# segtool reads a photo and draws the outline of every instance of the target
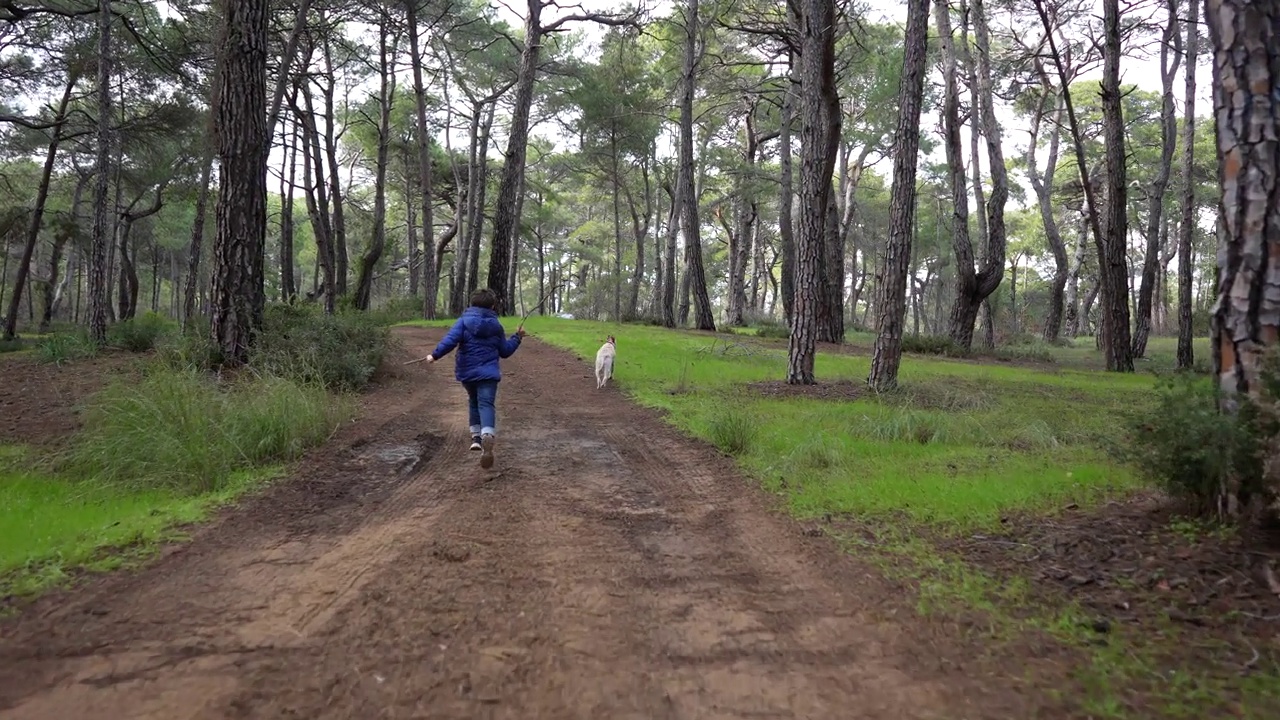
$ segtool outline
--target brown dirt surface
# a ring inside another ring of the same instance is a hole
[[[44,447],[56,445],[80,428],[80,405],[91,394],[103,388],[112,376],[126,369],[135,357],[124,353],[109,353],[98,357],[61,365],[41,363],[30,357],[0,357],[0,444],[19,444]]]
[[[364,399],[362,416],[292,468],[291,477],[195,531],[190,542],[170,547],[145,569],[95,577],[79,587],[46,595],[0,626],[0,718],[15,720],[242,718],[671,718],[972,719],[1070,717],[1055,695],[1028,685],[1052,658],[1000,656],[916,615],[909,595],[830,541],[785,516],[719,453],[680,434],[612,388],[597,392],[573,356],[531,339],[503,368],[497,466],[484,472],[468,448],[463,394],[452,378],[452,365],[394,367]],[[399,330],[406,358],[426,355],[440,330]]]
[[[1059,605],[1065,599],[1078,604],[1099,636],[1120,632],[1173,639],[1174,664],[1204,670],[1233,682],[1247,674],[1280,670],[1280,581],[1268,580],[1266,567],[1271,567],[1271,579],[1280,578],[1280,527],[1272,525],[1246,530],[1207,527],[1179,517],[1169,501],[1158,495],[1140,495],[1092,510],[1070,507],[1053,517],[1006,517],[1004,532],[938,541],[941,546],[1004,580],[1029,578],[1034,599]]]

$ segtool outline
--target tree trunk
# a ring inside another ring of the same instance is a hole
[[[682,196],[683,226],[688,266],[686,277],[692,291],[696,329],[715,331],[715,325],[705,276],[700,235],[699,206],[694,181],[695,162],[693,150],[694,123],[693,106],[699,62],[702,50],[699,46],[701,23],[699,16],[699,0],[688,0],[685,22],[685,49],[680,110],[680,134],[679,161],[682,169],[678,191]]]
[[[1041,173],[1036,156],[1040,129],[1043,125],[1049,90],[1051,86],[1046,73],[1041,71],[1042,86],[1045,90],[1038,109],[1032,120],[1031,137],[1026,155],[1027,173],[1037,198],[1040,214],[1049,246],[1054,259],[1054,274],[1050,283],[1048,305],[1042,336],[1047,343],[1056,343],[1062,331],[1065,299],[1064,294],[1071,272],[1067,251],[1054,211],[1053,193],[1059,152],[1064,108],[1060,97],[1054,99],[1055,110],[1050,122],[1048,156],[1045,169]]]
[[[1105,233],[1100,216],[1095,189],[1085,156],[1084,141],[1069,88],[1070,75],[1064,66],[1044,0],[1035,0],[1035,6],[1046,34],[1051,59],[1055,64],[1073,141],[1081,183],[1085,194],[1086,218],[1093,236],[1099,260],[1098,281],[1103,307],[1099,340],[1104,341],[1107,369],[1113,371],[1132,371],[1127,284],[1127,262],[1125,254],[1125,206],[1126,196],[1123,136],[1123,120],[1120,103],[1119,82],[1120,39],[1118,0],[1104,0],[1104,74],[1102,86],[1103,123],[1106,141],[1109,190]]]
[[[410,61],[412,66],[415,98],[416,141],[418,154],[419,190],[421,194],[422,256],[423,317],[430,320],[436,318],[439,287],[439,274],[434,251],[434,226],[432,192],[433,168],[431,153],[431,140],[427,122],[425,86],[423,80],[418,21],[416,0],[406,0],[406,8],[410,46]]]
[[[1104,133],[1106,149],[1107,185],[1105,221],[1099,255],[1104,343],[1109,371],[1133,372],[1129,305],[1126,290],[1129,275],[1127,261],[1127,180],[1120,78],[1121,36],[1119,0],[1104,0],[1104,68],[1101,95]]]
[[[1064,302],[1064,322],[1065,330],[1069,337],[1073,338],[1080,334],[1079,289],[1079,278],[1088,248],[1088,232],[1086,224],[1082,219],[1080,226],[1072,264],[1068,274]]]
[[[380,73],[379,104],[380,108],[376,157],[373,221],[372,233],[369,245],[362,257],[356,295],[356,308],[367,311],[371,307],[373,287],[374,271],[385,250],[386,230],[387,178],[389,147],[391,140],[391,110],[395,101],[396,85],[393,64],[396,53],[395,41],[389,44],[388,16],[385,12],[380,14],[379,33],[379,69]]]
[[[266,233],[266,174],[264,144],[268,143],[266,93],[268,29],[268,3],[264,0],[224,0],[218,48],[221,61],[216,77],[214,114],[217,128],[216,142],[220,175],[213,257],[211,339],[220,352],[222,362],[233,366],[247,362],[253,334],[260,325],[264,308],[262,256]]]
[[[929,0],[908,0],[906,29],[904,35],[904,62],[899,89],[898,118],[894,143],[894,171],[890,204],[889,237],[885,252],[884,269],[877,297],[876,338],[868,381],[869,386],[879,391],[896,387],[900,362],[907,276],[912,254],[912,236],[916,206],[916,170],[919,146],[919,121],[927,57]]]
[[[530,114],[544,32],[540,17],[544,0],[528,0],[523,49],[521,53],[504,164],[499,184],[494,220],[494,234],[488,273],[488,287],[496,292],[504,307],[512,307],[512,294],[508,282],[511,245],[514,240],[518,219],[515,215],[518,193],[523,183],[526,160]]]
[[[1214,370],[1223,393],[1222,402],[1225,412],[1237,411],[1241,395],[1256,397],[1263,388],[1264,354],[1280,337],[1280,267],[1271,255],[1280,243],[1280,154],[1276,151],[1280,130],[1280,103],[1272,92],[1280,85],[1280,3],[1243,0],[1207,0],[1204,19],[1213,49],[1214,98],[1221,191],[1218,231],[1218,282],[1212,324]],[[1223,490],[1226,514],[1235,514],[1235,487]]]
[[[98,22],[97,123],[96,133],[97,145],[96,170],[98,175],[95,186],[92,240],[89,268],[89,319],[90,335],[96,344],[105,345],[109,302],[107,291],[109,236],[111,232],[109,201],[110,166],[113,136],[111,125],[112,104],[110,87],[112,66],[111,49],[111,26],[113,21],[111,0],[99,0]]]
[[[323,88],[323,97],[325,104],[325,145],[324,150],[328,166],[328,195],[332,216],[330,236],[334,265],[333,285],[329,289],[335,300],[347,294],[349,262],[345,231],[345,203],[341,185],[340,165],[338,159],[338,135],[336,128],[338,121],[335,96],[337,82],[330,44],[327,36],[323,48],[327,84]]]
[[[781,121],[779,138],[780,148],[780,176],[779,229],[782,247],[781,289],[784,319],[790,324],[794,314],[794,305],[796,264],[793,213],[794,196],[793,187],[793,167],[792,128],[795,102],[794,81],[796,58],[794,53],[789,53],[788,72],[784,80],[785,88],[781,111]]]
[[[4,339],[13,340],[16,336],[19,310],[42,224],[46,202],[49,194],[56,157],[61,142],[71,96],[80,74],[73,70],[69,72],[63,95],[59,102],[50,138],[34,205],[31,212],[30,222],[7,311],[3,333]]]
[[[191,239],[188,252],[188,266],[184,297],[183,316],[183,328],[189,327],[195,312],[196,295],[199,282],[199,272],[211,179],[213,160],[213,152],[207,152],[202,167],[200,185],[195,206],[195,215],[191,232]]]
[[[334,289],[336,282],[335,256],[333,244],[333,237],[324,170],[324,165],[318,130],[315,124],[315,114],[309,83],[300,87],[304,104],[302,108],[294,108],[303,124],[304,176],[305,195],[313,233],[317,247],[317,263],[322,272],[320,285],[312,291],[316,299],[323,293],[325,311],[331,313],[335,310],[336,294]]]
[[[1182,58],[1181,36],[1178,30],[1178,0],[1166,0],[1167,22],[1162,39],[1160,55],[1162,84],[1161,129],[1162,150],[1160,164],[1149,192],[1145,233],[1146,239],[1145,255],[1138,298],[1136,326],[1132,340],[1132,354],[1134,358],[1144,357],[1153,319],[1153,301],[1162,250],[1161,237],[1165,208],[1164,197],[1169,184],[1177,140],[1174,80]],[[1189,68],[1189,73],[1194,74],[1194,68]]]
[[[284,151],[287,167],[287,173],[282,173],[281,190],[280,248],[281,298],[284,303],[290,304],[294,302],[297,292],[294,270],[295,263],[294,246],[293,200],[292,191],[295,186],[297,150],[297,124],[295,118],[289,132],[285,136],[287,145]]]
[[[60,277],[62,256],[67,245],[79,232],[79,221],[84,189],[89,178],[88,174],[80,174],[73,192],[71,208],[71,224],[57,233],[49,262],[48,278],[44,285],[44,300],[42,304],[42,315],[38,332],[47,333],[65,297],[69,281],[73,275],[76,254],[74,246],[68,258],[66,271]]]
[[[682,194],[669,188],[671,205],[667,228],[666,246],[662,308],[662,319],[665,327],[672,328],[677,327],[676,302],[677,281],[676,276],[676,262],[677,242],[679,223],[682,212]],[[677,168],[676,185],[681,185],[681,175],[685,172],[683,168]]]
[[[755,219],[756,208],[753,197],[753,190],[758,144],[754,121],[756,106],[749,98],[745,122],[745,133],[743,153],[744,167],[738,175],[736,190],[734,230],[730,234],[728,290],[726,320],[730,326],[745,326],[745,313],[747,304],[746,281],[746,270],[751,250],[750,240]]]
[[[497,103],[496,99],[490,101],[482,124],[475,167],[477,174],[475,188],[475,200],[472,204],[473,215],[470,219],[465,288],[467,296],[479,286],[478,276],[480,251],[482,243],[487,197],[489,164],[487,155]],[[519,223],[520,189],[524,183],[522,174],[515,196],[515,207],[513,211],[515,222],[512,229],[511,240],[505,250],[509,259],[512,249],[518,241]],[[500,303],[502,307],[510,307],[514,297],[514,289],[504,282],[512,299],[505,299]],[[464,307],[470,302],[464,302]]]
[[[1192,293],[1193,289],[1192,256],[1193,235],[1196,224],[1194,162],[1196,81],[1195,73],[1200,42],[1198,19],[1199,3],[1195,0],[1190,0],[1186,22],[1185,93],[1183,136],[1181,217],[1178,245],[1178,319],[1177,368],[1187,370],[1194,367]]]
[[[994,110],[989,32],[982,0],[974,0],[972,5],[977,55],[976,66],[977,108],[971,108],[971,114],[977,116],[974,125],[985,139],[991,172],[992,189],[985,208],[987,230],[986,245],[981,268],[975,271],[973,251],[966,234],[955,233],[956,271],[956,299],[950,315],[950,340],[965,349],[971,348],[978,312],[983,301],[993,293],[1003,278],[1006,249],[1004,209],[1008,194],[1007,173],[1004,161],[1000,128]],[[947,12],[945,6],[939,14],[939,34],[944,36],[943,42],[949,42],[950,27],[942,27]],[[964,202],[962,194],[953,191],[957,203]],[[963,173],[962,165],[952,173]]]

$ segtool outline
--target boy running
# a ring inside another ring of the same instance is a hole
[[[498,301],[496,293],[488,289],[479,289],[471,295],[471,307],[467,308],[435,349],[425,360],[430,364],[457,348],[455,376],[468,393],[470,430],[472,437],[471,450],[481,450],[480,466],[487,469],[493,466],[496,425],[496,394],[501,375],[498,359],[510,357],[519,347],[525,332],[522,326],[508,339],[495,311]]]

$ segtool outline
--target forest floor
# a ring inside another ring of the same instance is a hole
[[[358,418],[288,469],[287,477],[216,517],[136,571],[90,576],[24,604],[0,626],[0,718],[747,718],[999,718],[1276,716],[1279,600],[1259,591],[1241,557],[1280,547],[1271,536],[1230,536],[1162,518],[1163,506],[1084,448],[1099,408],[1125,405],[1144,384],[1126,378],[1092,392],[1096,377],[998,377],[995,381],[962,363],[910,361],[908,400],[867,403],[791,397],[775,384],[777,359],[766,346],[639,328],[619,334],[619,377],[631,398],[614,387],[597,393],[587,364],[603,327],[547,322],[544,337],[578,355],[532,339],[504,366],[497,465],[484,472],[468,449],[463,396],[448,367],[401,366],[398,361],[428,353],[441,329],[401,328],[402,351],[362,400]],[[853,359],[822,357],[819,374],[852,389]],[[752,418],[736,461],[697,436],[723,444],[748,410]],[[46,420],[43,436],[76,427],[66,403]],[[1001,426],[1005,401],[1051,418],[1041,427],[1015,413]],[[0,426],[0,444],[35,440]],[[919,497],[901,495],[904,474]],[[812,438],[778,429],[812,427]]]

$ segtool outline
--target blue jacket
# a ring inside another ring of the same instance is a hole
[[[488,309],[473,306],[466,309],[432,353],[433,358],[439,359],[457,347],[455,374],[457,380],[464,383],[490,380],[500,381],[499,358],[509,358],[519,347],[521,339],[517,334],[507,338],[496,313]]]

